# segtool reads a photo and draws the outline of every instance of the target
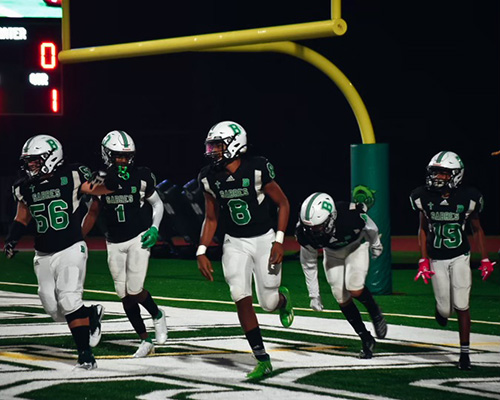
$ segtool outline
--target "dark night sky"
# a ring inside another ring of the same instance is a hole
[[[68,158],[99,167],[99,142],[109,130],[123,129],[132,135],[138,148],[137,162],[151,167],[158,177],[182,185],[196,176],[203,163],[204,139],[209,128],[218,121],[228,119],[237,121],[245,127],[255,152],[266,156],[275,164],[278,181],[290,199],[292,212],[289,230],[293,225],[300,201],[313,191],[326,191],[338,199],[347,199],[350,188],[350,143],[360,143],[361,139],[353,113],[339,89],[316,68],[290,56],[275,54],[243,54],[185,53],[69,65],[64,66],[64,117],[1,117],[0,126],[2,141],[2,176],[14,175],[19,150],[29,136],[43,132],[51,133],[62,141]],[[486,202],[483,225],[488,235],[499,235],[500,160],[490,156],[490,152],[500,149],[498,116],[499,90],[498,2],[439,1],[435,4],[389,0],[345,0],[343,6],[343,16],[349,27],[344,37],[309,40],[300,42],[325,56],[341,69],[359,92],[371,116],[377,142],[390,144],[391,219],[393,235],[417,234],[417,218],[410,209],[408,198],[410,190],[424,182],[425,168],[431,157],[440,150],[453,150],[461,156],[466,166],[466,182],[473,184],[483,192]],[[76,47],[187,35],[329,19],[329,0],[248,2],[213,0],[200,5],[185,1],[168,9],[154,10],[154,1],[142,9],[124,9],[123,2],[110,1],[92,5],[86,2],[72,2],[72,45]],[[122,4],[120,14],[112,9],[112,4]],[[76,10],[77,3],[86,5]]]

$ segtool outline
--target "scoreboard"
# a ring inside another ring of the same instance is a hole
[[[0,18],[0,115],[47,115],[62,116],[62,68],[56,56],[61,49],[61,19],[33,18]]]

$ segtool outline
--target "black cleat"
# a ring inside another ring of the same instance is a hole
[[[458,369],[468,371],[472,369],[470,359],[469,354],[465,353],[461,353],[460,356],[458,364]]]
[[[379,312],[379,314],[373,318],[372,323],[373,321],[374,328],[377,338],[382,339],[386,337],[387,333],[387,325],[386,321],[382,312]]]
[[[439,325],[444,327],[447,325],[448,321],[448,319],[444,317],[438,312],[437,308],[436,307],[435,314],[435,318],[436,320]]]
[[[375,339],[373,337],[369,332],[367,332],[361,337],[362,343],[362,349],[359,355],[360,360],[361,359],[371,359],[373,356],[373,351],[376,345]]]

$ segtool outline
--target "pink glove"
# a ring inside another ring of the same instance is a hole
[[[478,268],[481,272],[482,280],[484,281],[490,276],[494,269],[493,267],[496,263],[497,262],[492,262],[487,258],[485,258],[481,260],[481,266]]]
[[[430,262],[428,258],[423,258],[419,260],[419,267],[418,272],[415,278],[415,282],[416,281],[421,277],[422,277],[426,285],[428,282],[435,273],[435,272],[431,271],[430,268]]]

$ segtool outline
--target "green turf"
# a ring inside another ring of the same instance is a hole
[[[199,272],[195,260],[169,259],[151,259],[145,285],[152,295],[177,299],[194,299],[188,302],[181,302],[173,300],[158,300],[160,304],[172,306],[233,311],[235,307],[230,298],[228,287],[224,280],[220,262],[214,261],[214,282],[206,281]],[[435,304],[431,284],[425,285],[422,281],[414,282],[415,270],[405,269],[392,270],[392,280],[393,294],[376,296],[377,301],[385,312],[389,323],[436,328],[435,320],[390,315],[398,314],[433,317]],[[473,282],[471,297],[471,316],[473,320],[500,323],[500,316],[497,311],[500,300],[500,270],[497,269],[487,281],[482,281],[478,270],[478,264],[473,262],[472,270]],[[106,251],[90,251],[85,286],[87,290],[107,291],[111,294],[93,293],[86,292],[84,298],[95,300],[118,300],[106,262]],[[37,285],[32,265],[33,252],[20,252],[12,260],[4,260],[4,265],[0,270],[0,281],[32,284]],[[309,308],[309,301],[303,273],[300,264],[296,259],[284,262],[282,283],[290,289],[295,308]],[[327,310],[339,311],[338,305],[331,294],[331,290],[324,276],[324,271],[319,268],[320,288],[324,305]],[[500,335],[500,325],[491,324],[473,323],[472,332]],[[0,284],[0,289],[32,293],[36,293],[36,287],[27,287],[4,285]],[[340,313],[318,313],[297,310],[296,315],[318,315],[331,318],[343,318]],[[223,301],[228,304],[200,303],[195,299]],[[457,330],[457,321],[450,321],[448,327],[441,329]],[[364,319],[369,320],[361,305]],[[257,313],[262,311],[257,307]]]

